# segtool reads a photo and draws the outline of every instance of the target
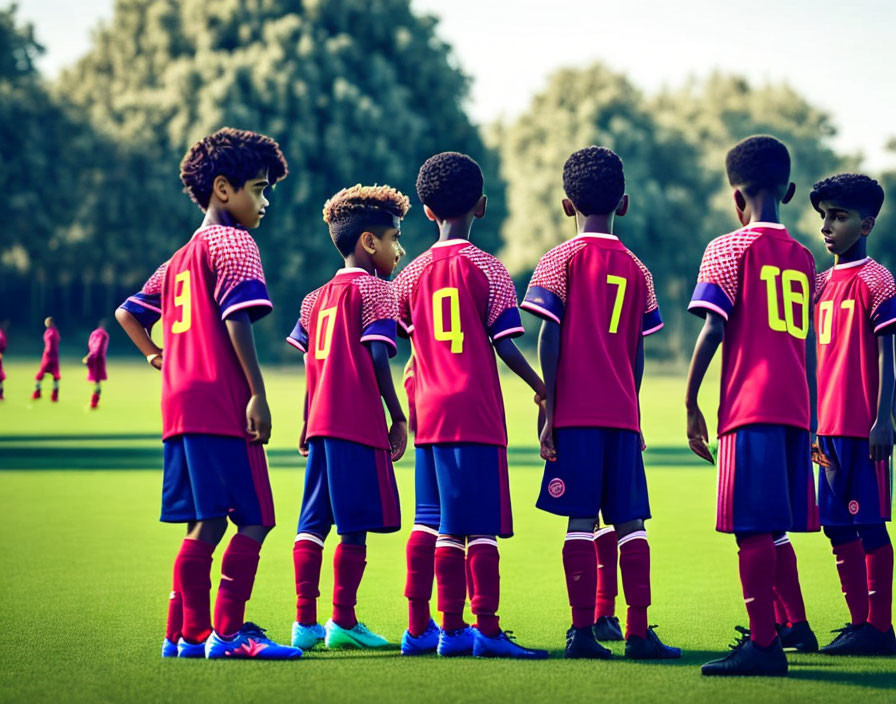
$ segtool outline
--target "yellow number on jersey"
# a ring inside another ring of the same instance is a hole
[[[453,287],[438,289],[433,294],[432,304],[433,308],[433,318],[434,336],[437,341],[447,341],[451,343],[450,351],[455,354],[463,353],[463,343],[464,335],[461,329],[459,297],[458,289]],[[450,327],[446,328],[444,323],[443,304],[444,299],[448,299],[449,307]]]
[[[617,332],[627,285],[627,280],[623,277],[612,275],[607,275],[607,283],[617,286],[617,290],[609,328],[609,333],[614,334]]]
[[[809,305],[810,295],[808,278],[805,273],[791,269],[782,270],[778,267],[771,265],[766,265],[761,268],[760,278],[766,282],[768,307],[768,319],[770,328],[774,331],[785,332],[799,339],[807,339],[809,326]],[[779,276],[783,290],[784,318],[781,318],[778,302],[778,294]],[[801,308],[799,323],[795,319],[795,308],[798,304]]]
[[[834,302],[830,300],[819,302],[819,319],[818,342],[824,345],[830,344],[833,338],[833,310]],[[851,299],[841,302],[841,309],[848,311],[847,318],[844,330],[849,331],[852,323],[855,306],[855,300]]]
[[[325,359],[329,354],[335,325],[336,305],[329,308],[320,310],[318,314],[315,338],[314,351],[316,359]]]
[[[176,307],[180,308],[180,314],[179,319],[173,322],[171,328],[172,333],[177,334],[185,332],[191,328],[191,280],[190,271],[186,270],[176,275],[175,280],[175,290],[174,303]]]

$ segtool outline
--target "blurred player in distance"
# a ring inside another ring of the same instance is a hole
[[[7,348],[7,338],[6,334],[9,324],[9,320],[2,320],[0,323],[0,401],[4,400],[4,396],[3,383],[6,377],[3,367],[3,355]]]
[[[53,378],[53,387],[51,397],[52,402],[57,402],[59,398],[59,382],[61,378],[59,354],[60,335],[52,316],[44,319],[45,330],[43,337],[44,348],[39,369],[35,377],[36,383],[32,395],[32,399],[36,400],[41,398],[41,384],[45,375],[50,374]]]
[[[106,358],[109,336],[106,330],[105,320],[100,320],[96,329],[91,332],[88,341],[88,354],[82,358],[82,363],[87,366],[87,380],[95,384],[90,403],[90,409],[96,409],[100,400],[101,388],[101,382],[107,379],[106,364]]]

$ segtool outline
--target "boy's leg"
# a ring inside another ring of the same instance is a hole
[[[42,380],[45,375],[45,373],[42,366],[35,377],[35,385],[34,390],[32,394],[32,399],[41,399],[41,390]]]
[[[858,527],[864,549],[868,581],[868,623],[880,632],[888,632],[892,626],[892,597],[894,560],[892,545],[884,523],[875,525]]]
[[[259,525],[244,526],[234,535],[223,555],[221,569],[222,573],[215,605],[213,622],[216,633],[223,638],[230,638],[240,631],[245,621],[245,604],[250,599],[258,565],[261,547],[265,537],[271,528]]]
[[[435,555],[440,513],[438,487],[431,447],[418,447],[415,452],[415,511],[414,524],[406,546],[406,582],[404,594],[408,600],[409,616],[408,631],[412,637],[419,637],[428,629],[431,619],[430,603],[435,572]]]
[[[477,535],[471,536],[468,544],[467,553],[473,585],[474,596],[471,601],[471,609],[476,619],[476,628],[485,636],[492,637],[500,633],[499,620],[497,613],[500,596],[499,556],[496,537],[492,536]]]
[[[627,607],[626,630],[625,635],[626,639],[632,636],[646,638],[648,629],[647,610],[651,600],[650,585],[650,552],[643,521],[637,520],[615,525],[619,548],[619,565]]]
[[[776,570],[776,559],[775,546],[771,534],[741,534],[736,536],[739,549],[738,553],[740,577],[746,606],[749,618],[750,638],[753,643],[763,648],[771,646],[777,637],[774,612],[774,582]]]
[[[463,612],[466,594],[466,581],[464,537],[445,534],[439,534],[435,550],[435,574],[437,586],[437,608],[442,614],[442,631],[454,632],[465,628],[467,624],[463,621]]]
[[[182,637],[188,643],[196,644],[204,642],[211,634],[212,628],[210,609],[211,569],[213,551],[225,533],[227,525],[225,517],[203,521],[189,522],[187,536],[183,542],[175,562],[175,574],[174,581],[180,588],[183,608]]]
[[[563,546],[562,557],[570,606],[572,611],[572,627],[577,629],[582,628],[590,628],[594,623],[594,608],[596,600],[598,567],[596,551],[594,546],[593,529],[596,517],[570,518]]]
[[[775,533],[773,537],[776,555],[775,594],[780,600],[784,607],[788,623],[795,624],[807,621],[805,607],[799,580],[796,556],[787,533]]]
[[[94,391],[91,397],[90,406],[92,408],[98,407],[101,391],[101,384],[97,381],[95,385]]]
[[[866,568],[866,556],[857,530],[851,526],[825,526],[824,532],[831,542],[842,592],[848,608],[852,626],[860,626],[866,622],[869,608],[868,583]]]
[[[310,532],[301,532],[296,535],[293,550],[293,557],[296,593],[296,623],[305,626],[313,626],[318,622],[317,609],[317,600],[320,596],[319,585],[324,544],[324,537]]]
[[[344,629],[349,630],[353,629],[358,623],[355,612],[355,606],[357,602],[357,593],[366,564],[366,533],[361,532],[343,534],[334,554],[334,577],[333,610],[332,618],[335,624]]]
[[[618,581],[617,570],[618,552],[617,535],[615,530],[611,525],[595,530],[594,535],[594,542],[597,564],[597,585],[594,618],[595,622],[602,617],[610,618],[615,616],[615,601],[618,594]]]

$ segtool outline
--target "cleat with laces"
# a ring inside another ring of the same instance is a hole
[[[803,621],[786,626],[783,626],[778,632],[783,648],[788,649],[793,649],[799,652],[809,653],[818,651],[818,643],[815,635],[807,621]]]
[[[163,641],[162,649],[161,653],[163,658],[172,658],[177,657],[177,643],[171,641],[166,637]]]
[[[302,649],[278,644],[266,637],[264,629],[251,622],[246,622],[240,630],[233,638],[228,640],[223,638],[213,631],[205,644],[205,657],[209,659],[248,659],[271,660],[288,660],[297,659],[302,656]]]
[[[608,659],[612,657],[612,651],[599,644],[595,638],[592,627],[577,628],[572,627],[567,631],[566,640],[565,658],[570,659]]]
[[[468,626],[461,629],[450,631],[441,630],[439,637],[437,649],[437,654],[442,657],[472,656],[474,647],[475,636],[478,631]]]
[[[206,658],[206,641],[198,643],[192,643],[187,641],[182,637],[178,639],[177,648],[177,658]]]
[[[621,628],[618,617],[614,616],[604,616],[598,618],[593,627],[594,638],[598,641],[623,641],[624,637]]]
[[[319,644],[324,641],[326,633],[320,624],[316,623],[312,625],[304,625],[297,621],[293,623],[291,637],[291,645],[304,651],[312,649]]]
[[[827,645],[819,649],[820,653],[831,655],[845,654],[839,651],[845,645],[845,641],[850,640],[855,633],[863,628],[864,624],[856,624],[848,623],[842,628],[832,630],[831,633],[839,634]]]
[[[772,644],[766,648],[762,648],[750,641],[750,630],[737,625],[736,630],[741,634],[741,638],[734,644],[730,646],[731,652],[723,658],[705,663],[701,669],[701,673],[706,676],[786,676],[788,671],[788,664],[779,638],[776,637]]]
[[[370,631],[365,624],[359,622],[351,629],[342,628],[330,618],[325,625],[325,644],[327,648],[332,649],[354,648],[365,649],[372,649],[381,648],[388,645],[388,641],[381,636]]]
[[[830,655],[889,656],[896,655],[896,637],[892,626],[886,631],[880,631],[868,622],[860,626],[853,626],[842,629],[841,635],[836,638],[834,642],[819,651]]]
[[[487,658],[539,659],[545,659],[549,656],[546,650],[524,648],[515,642],[511,631],[499,631],[497,635],[490,638],[477,629],[473,629],[475,634],[474,638],[473,653],[474,657]]]
[[[412,635],[409,629],[404,632],[402,639],[400,651],[402,655],[409,656],[428,654],[435,653],[439,644],[441,631],[431,618],[425,630],[421,635],[417,636]]]
[[[668,646],[662,643],[654,631],[655,626],[650,626],[647,631],[646,638],[632,635],[626,640],[625,653],[625,657],[638,660],[645,659],[673,659],[680,658],[682,653],[680,648]]]

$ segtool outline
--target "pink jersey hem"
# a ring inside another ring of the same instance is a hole
[[[397,347],[395,341],[391,338],[387,336],[373,334],[375,335],[365,335],[360,338],[360,342],[375,341],[382,341],[387,343],[393,347]]]
[[[524,333],[526,328],[519,326],[521,327],[515,327],[504,330],[496,334],[492,339],[494,341],[512,334],[517,333]]]
[[[257,299],[255,300],[245,301],[233,305],[224,310],[221,315],[221,319],[224,320],[230,314],[238,310],[252,307],[261,306],[271,308],[273,308],[273,304],[269,301],[264,299]]]
[[[561,324],[560,319],[550,311],[542,307],[528,301],[524,301],[520,304],[520,308],[531,311],[549,318],[558,324]]]
[[[896,317],[886,321],[879,324],[874,328],[874,332],[876,333],[880,330],[889,325],[896,323]]]
[[[702,308],[711,310],[719,314],[727,321],[728,319],[728,314],[720,307],[708,302],[700,300],[702,301],[694,301],[689,304],[688,311],[697,308]]]
[[[654,327],[642,332],[642,336],[646,337],[647,336],[657,332],[664,327],[664,323],[660,323],[660,324]]]
[[[162,310],[160,308],[150,305],[144,301],[132,296],[127,299],[129,301],[135,303],[140,306],[149,310],[162,314]]]
[[[290,337],[286,337],[286,342],[300,351],[306,353],[307,351],[305,347],[299,342]]]

